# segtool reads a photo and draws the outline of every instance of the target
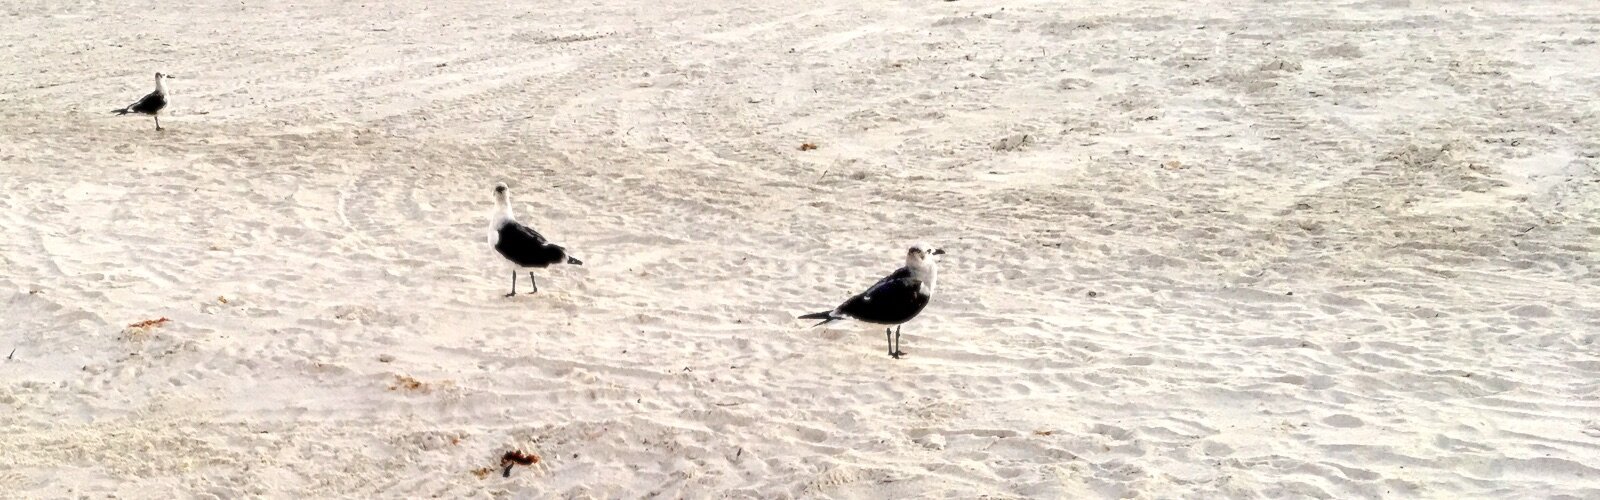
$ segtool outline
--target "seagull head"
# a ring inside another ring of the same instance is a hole
[[[496,183],[494,190],[494,195],[497,203],[504,205],[509,203],[509,188],[504,182]]]
[[[945,254],[943,249],[933,247],[930,245],[918,243],[914,245],[907,250],[907,265],[911,267],[923,267],[928,266],[936,262],[937,258]]]
[[[158,90],[165,92],[165,81],[174,78],[172,75],[159,72],[155,72],[155,79],[156,85]]]

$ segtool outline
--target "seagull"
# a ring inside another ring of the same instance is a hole
[[[815,326],[819,326],[842,319],[850,319],[873,324],[894,325],[893,329],[886,327],[886,340],[889,344],[889,355],[896,360],[906,354],[899,349],[900,325],[916,317],[928,304],[936,286],[937,274],[936,257],[946,254],[943,250],[918,244],[909,248],[906,255],[906,265],[880,280],[866,291],[850,298],[833,310],[803,315],[798,319],[822,319]]]
[[[159,114],[167,105],[165,80],[174,77],[158,72],[155,75],[156,89],[136,102],[122,109],[112,110],[119,115],[125,115],[131,113],[147,114],[155,117],[156,131],[164,130],[159,124]]]
[[[548,242],[546,238],[533,229],[516,221],[512,211],[507,185],[499,182],[494,190],[497,207],[491,216],[488,237],[488,243],[512,264],[512,291],[506,297],[516,296],[515,284],[518,270],[525,269],[542,268],[561,263],[576,265],[583,265],[582,261],[568,255],[565,248]],[[528,274],[534,288],[533,293],[537,293],[537,283],[531,270]]]

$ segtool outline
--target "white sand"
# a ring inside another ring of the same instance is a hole
[[[1043,1],[740,2],[461,2],[361,3],[316,0],[267,9],[250,2],[8,2],[0,17],[0,356],[0,443],[0,497],[399,497],[1051,497],[1600,498],[1600,42],[1600,11],[1593,2],[1115,2],[1116,8]],[[948,248],[935,303],[905,330],[906,360],[889,360],[877,329],[809,329],[793,315],[825,309],[893,269],[916,240]],[[496,181],[514,186],[518,213],[589,264],[541,273],[539,295],[504,299],[509,280],[482,242]],[[145,118],[108,114],[149,91],[155,70],[179,75],[163,134]],[[473,474],[515,447],[544,457],[508,478]],[[171,322],[139,333],[125,325],[162,316]]]

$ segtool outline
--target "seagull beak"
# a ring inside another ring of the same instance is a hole
[[[944,249],[937,248],[931,251],[932,256],[933,255],[944,255],[945,253]]]

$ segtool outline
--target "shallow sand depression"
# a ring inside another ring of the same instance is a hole
[[[202,497],[957,498],[1600,498],[1600,16],[1589,2],[1116,2],[1115,6],[1043,1],[737,2],[311,2],[269,7],[231,2],[8,3],[0,13],[0,355],[0,428],[0,498]],[[905,360],[886,356],[881,328],[814,329],[794,316],[828,308],[893,270],[918,241],[947,249],[932,305],[904,329]],[[510,184],[518,216],[586,262],[538,273],[540,293],[505,299],[509,278],[484,240],[496,182]],[[154,71],[177,75],[159,134],[148,118],[110,114],[150,91]],[[541,458],[502,477],[499,457],[515,449]]]

